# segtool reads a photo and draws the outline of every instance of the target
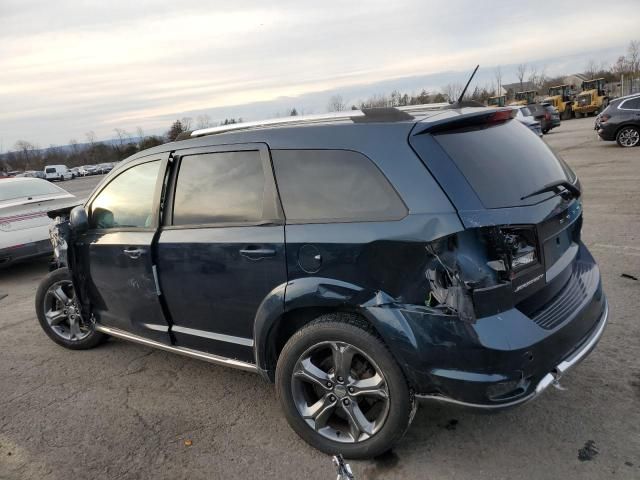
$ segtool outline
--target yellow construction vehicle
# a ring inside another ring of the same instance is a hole
[[[515,94],[514,101],[511,102],[510,105],[517,106],[525,106],[530,104],[535,103],[535,99],[537,95],[537,91],[530,90],[528,91],[516,92]]]
[[[608,105],[609,99],[605,88],[606,82],[604,78],[598,78],[582,82],[582,92],[576,96],[576,98],[573,104],[573,108],[576,118],[579,118],[580,116],[598,113],[605,109]]]
[[[488,98],[488,102],[487,105],[491,107],[504,107],[506,103],[506,95],[501,95],[503,96],[493,96]]]
[[[554,86],[549,88],[549,95],[542,101],[551,103],[558,111],[562,120],[567,120],[573,117],[573,108],[574,90],[572,85],[562,84],[563,85]]]

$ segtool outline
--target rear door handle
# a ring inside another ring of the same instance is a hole
[[[146,249],[136,248],[127,248],[123,250],[123,253],[130,258],[135,259],[139,258],[142,254],[146,253]]]
[[[242,256],[251,260],[259,260],[263,258],[272,257],[276,255],[276,251],[274,249],[262,248],[254,246],[249,246],[239,251]]]

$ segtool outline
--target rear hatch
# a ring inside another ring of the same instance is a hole
[[[450,198],[466,228],[496,231],[520,248],[510,258],[513,268],[510,274],[512,304],[531,312],[558,293],[570,278],[579,247],[582,214],[577,177],[566,164],[552,152],[550,148],[523,125],[511,119],[511,112],[482,109],[463,109],[438,115],[416,124],[410,138],[411,145]]]

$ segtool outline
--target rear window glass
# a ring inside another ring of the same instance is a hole
[[[55,173],[56,171],[56,169],[54,168],[46,168],[46,173]]]
[[[272,154],[278,187],[287,221],[302,223],[322,223],[334,221],[367,221],[402,219],[407,214],[406,207],[388,181],[379,170],[367,157],[357,152],[341,150],[274,150]]]
[[[455,163],[479,197],[484,206],[488,208],[498,208],[533,204],[553,195],[549,192],[523,200],[521,198],[554,181],[569,179],[563,166],[548,146],[526,127],[516,120],[502,124],[478,129],[457,130],[433,136]]]
[[[181,161],[177,181],[173,212],[173,225],[192,225],[233,222],[248,222],[262,220],[265,179],[259,151],[239,151],[185,156]]]
[[[47,195],[55,195],[66,194],[67,192],[52,184],[44,180],[34,179],[33,180],[15,181],[0,181],[0,201],[4,201],[27,197],[25,198]]]

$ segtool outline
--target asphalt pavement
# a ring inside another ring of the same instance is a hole
[[[66,350],[49,341],[36,322],[33,301],[38,282],[47,272],[47,261],[36,261],[0,271],[0,291],[8,295],[0,301],[0,479],[209,479],[228,478],[257,479],[334,479],[331,459],[309,447],[290,429],[277,404],[274,389],[256,375],[227,369],[114,339],[97,349],[80,352]],[[561,380],[562,389],[550,389],[531,403],[491,416],[437,403],[423,403],[407,435],[392,452],[372,461],[350,462],[357,479],[640,479],[640,320],[640,269],[640,148],[626,149],[596,140],[592,118],[567,121],[544,138],[578,172],[584,189],[584,240],[600,264],[611,313],[609,326],[594,353]],[[61,186],[82,197],[98,180],[97,176],[65,182]]]

